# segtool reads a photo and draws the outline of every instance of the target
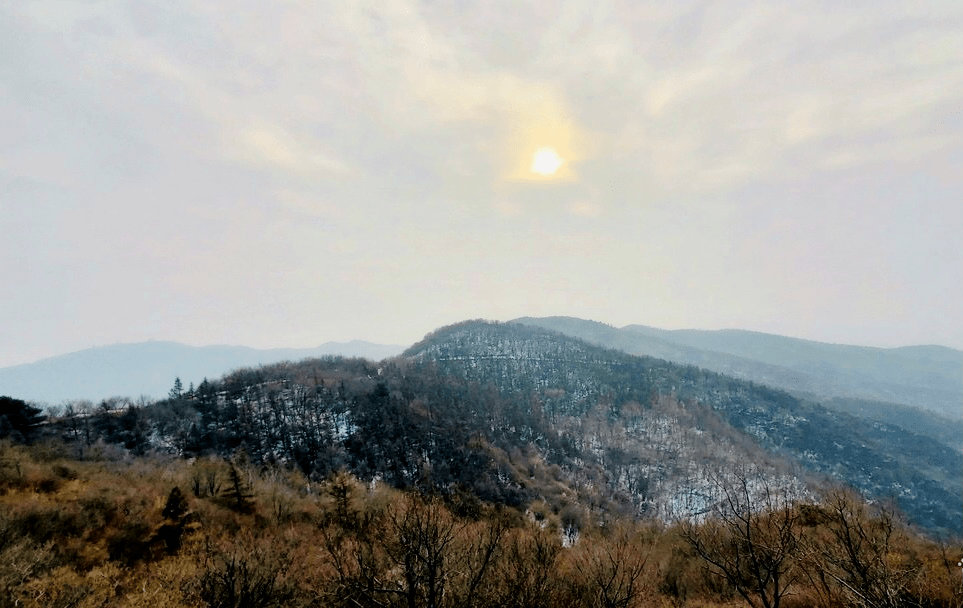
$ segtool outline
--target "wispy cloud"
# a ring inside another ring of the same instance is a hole
[[[795,304],[831,315],[831,300],[897,299],[919,329],[959,311],[963,248],[944,248],[958,225],[963,133],[963,5],[956,0],[919,3],[839,2],[729,3],[628,2],[620,0],[423,2],[419,1],[234,3],[200,0],[75,2],[71,0],[0,2],[0,113],[0,205],[7,241],[0,253],[0,278],[27,288],[0,303],[0,317],[32,314],[31,300],[86,298],[113,282],[138,286],[138,298],[172,303],[155,325],[172,331],[199,306],[190,300],[203,283],[206,306],[225,306],[237,324],[278,304],[295,329],[260,337],[264,346],[291,343],[308,327],[344,332],[324,339],[365,337],[401,342],[433,327],[408,328],[405,315],[426,319],[562,312],[574,300],[611,322],[735,323],[757,316],[776,319]],[[550,146],[566,161],[551,179],[530,173],[533,153]],[[379,299],[395,303],[375,333],[361,331],[367,321],[345,322]],[[64,310],[59,329],[106,322],[93,311]],[[242,298],[252,274],[278,296],[247,304]],[[875,276],[858,262],[858,251],[870,251],[886,276]],[[794,284],[796,276],[831,276],[831,287]],[[333,326],[317,321],[310,300],[323,301]],[[899,232],[882,248],[873,225]],[[209,335],[211,341],[231,339],[227,320]],[[879,328],[893,326],[889,308],[874,312]],[[862,320],[841,306],[836,327]],[[938,314],[916,314],[938,298]],[[929,303],[909,300],[911,293],[929,294]],[[809,252],[836,251],[834,261]],[[106,259],[113,275],[97,274]],[[707,300],[720,303],[710,319]]]

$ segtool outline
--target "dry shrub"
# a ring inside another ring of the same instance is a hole
[[[77,479],[77,473],[72,469],[59,463],[48,466],[34,468],[21,485],[20,489],[31,489],[36,492],[42,494],[52,494],[58,492],[62,487],[65,481],[69,481]]]
[[[55,566],[57,561],[53,551],[51,543],[40,545],[27,540],[19,540],[18,542],[4,546],[0,553],[0,608],[8,608],[16,605],[16,595],[18,588],[31,580],[42,575]]]
[[[506,537],[504,558],[497,563],[493,577],[496,583],[486,590],[486,605],[495,605],[516,608],[532,608],[568,605],[564,600],[567,585],[560,573],[561,541],[558,535],[535,526],[513,529]]]
[[[195,583],[196,594],[211,608],[266,608],[295,605],[298,594],[297,583],[288,575],[292,565],[292,548],[277,536],[256,536],[250,531],[245,531],[231,540],[221,539],[209,539],[203,555],[203,565]]]
[[[60,440],[53,438],[47,438],[47,439],[39,441],[30,446],[25,447],[24,450],[29,456],[32,461],[39,463],[50,463],[72,459],[72,451],[69,445]]]
[[[131,566],[137,562],[149,559],[152,555],[150,541],[152,529],[146,522],[128,520],[121,526],[119,530],[110,536],[107,541],[107,550],[109,559],[127,566]]]
[[[734,596],[735,592],[722,578],[709,574],[703,563],[688,544],[681,539],[676,528],[668,528],[654,540],[650,565],[654,573],[654,583],[667,605],[680,606],[717,605],[713,602],[726,603]]]
[[[17,605],[27,608],[89,608],[116,605],[122,593],[122,584],[123,572],[114,564],[106,564],[101,567],[92,569],[83,574],[68,566],[57,567],[45,577],[31,581],[21,587]]]
[[[137,583],[130,586],[122,601],[117,604],[125,608],[172,608],[193,607],[202,605],[194,587],[198,567],[196,556],[192,554],[164,559],[150,564],[136,577]]]
[[[78,473],[73,469],[63,464],[53,464],[51,468],[53,473],[59,478],[66,480],[72,480],[77,479]]]
[[[580,581],[581,596],[585,605],[602,608],[629,608],[638,605],[644,596],[651,594],[652,589],[646,574],[648,568],[649,548],[644,542],[639,530],[629,523],[614,526],[605,537],[583,539],[573,552],[573,562]]]
[[[227,475],[226,468],[219,459],[213,457],[197,458],[189,472],[189,481],[188,486],[195,498],[213,498],[219,496]]]
[[[82,535],[85,529],[79,508],[75,505],[62,505],[38,502],[26,502],[15,506],[9,510],[5,530],[5,535],[11,538],[20,538],[27,539],[40,544],[55,540],[59,541],[66,537],[76,537]]]

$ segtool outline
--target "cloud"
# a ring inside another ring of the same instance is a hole
[[[536,147],[552,145],[567,162],[557,179],[593,179],[580,171],[580,163],[598,158],[632,167],[647,191],[708,193],[794,172],[837,167],[841,162],[878,162],[877,141],[891,131],[898,139],[928,136],[943,115],[963,99],[961,9],[950,1],[915,8],[846,6],[800,3],[761,7],[748,3],[729,5],[631,5],[618,2],[545,2],[536,7],[468,2],[457,11],[417,2],[331,3],[292,2],[280,7],[257,4],[231,11],[216,3],[182,0],[148,10],[126,2],[115,2],[110,10],[53,8],[49,3],[21,11],[35,27],[58,32],[84,32],[84,41],[101,40],[81,58],[95,80],[111,68],[122,78],[151,76],[160,99],[188,119],[206,121],[214,141],[194,141],[197,151],[299,180],[310,173],[335,178],[355,172],[371,177],[381,159],[376,150],[401,138],[414,145],[437,145],[439,129],[465,136],[456,149],[420,152],[439,160],[439,179],[472,179],[483,192],[502,179],[531,179],[529,158]],[[138,105],[119,109],[139,113]]]
[[[614,140],[610,152],[617,161],[636,165],[643,181],[656,191],[708,193],[763,179],[773,179],[798,170],[800,143],[823,150],[805,159],[804,172],[825,168],[839,146],[858,147],[857,158],[878,159],[871,136],[888,131],[903,137],[932,129],[951,104],[960,101],[960,10],[955,21],[901,24],[906,15],[858,10],[840,15],[823,11],[818,5],[746,10],[729,6],[679,11],[658,24],[643,23],[633,30],[630,15],[612,15],[627,26],[621,31],[632,39],[632,47],[621,52],[635,55],[610,63],[622,69],[613,73],[603,64],[603,77],[573,70],[568,80],[576,120],[605,124]],[[592,56],[590,32],[571,45],[572,56]],[[585,19],[584,28],[589,32],[614,27]],[[607,112],[608,119],[592,118],[597,112]]]
[[[326,174],[347,175],[354,173],[351,167],[324,151],[318,142],[310,141],[301,141],[278,125],[261,123],[240,130],[228,145],[226,154],[256,167],[266,166],[281,169],[292,174],[308,176],[321,172]]]
[[[44,192],[45,206],[8,184],[0,206],[30,209],[4,224],[34,265],[7,317],[29,316],[28,300],[96,302],[114,279],[148,303],[128,316],[150,317],[152,299],[171,303],[156,327],[178,328],[200,283],[206,286],[204,307],[232,310],[232,318],[275,346],[309,327],[403,342],[412,314],[432,329],[423,290],[438,290],[430,306],[453,322],[460,302],[484,300],[491,308],[464,314],[531,313],[523,304],[562,315],[581,290],[600,306],[594,318],[699,324],[709,297],[732,306],[701,324],[779,315],[791,305],[813,309],[816,290],[796,277],[830,273],[836,288],[818,309],[829,313],[834,296],[863,302],[917,292],[952,300],[942,289],[960,274],[919,260],[957,260],[949,229],[955,217],[928,224],[926,218],[958,207],[963,95],[963,5],[956,1],[916,3],[849,2],[725,3],[469,0],[455,4],[397,0],[346,2],[225,3],[203,0],[7,3],[0,11],[0,94],[0,185],[28,181]],[[260,282],[300,316],[271,321],[272,331],[290,322],[289,334],[270,335],[243,320],[271,313],[271,300],[243,302],[251,282]],[[531,155],[542,146],[553,147],[566,162],[552,180],[531,181]],[[896,245],[863,227],[879,226],[896,211],[911,237]],[[381,301],[395,302],[377,330],[357,331],[369,322],[356,312]],[[750,252],[738,244],[773,228],[765,213],[784,218],[788,227]],[[857,253],[869,250],[885,275],[864,287]],[[58,329],[110,325],[86,309],[59,321]],[[76,280],[64,280],[64,260],[85,267]],[[453,274],[474,277],[457,290],[442,287]],[[119,275],[96,275],[103,260],[115,260]],[[893,269],[909,258],[920,263],[894,279]],[[918,327],[953,315],[937,315],[918,313]],[[565,290],[526,280],[548,275]],[[846,251],[839,259],[804,254],[813,251]],[[230,339],[233,329],[226,322],[212,340]],[[908,315],[929,305],[906,299]],[[175,277],[179,296],[164,288]],[[21,332],[9,344],[34,339]],[[880,310],[878,326],[893,325]]]
[[[596,218],[602,215],[603,211],[599,204],[587,201],[582,201],[569,204],[568,209],[569,213],[575,216],[586,218]]]

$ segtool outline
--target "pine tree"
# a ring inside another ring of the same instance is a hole
[[[31,405],[24,401],[6,396],[0,396],[0,438],[9,437],[16,441],[30,441],[43,419],[42,410]]]
[[[179,487],[175,486],[171,491],[166,502],[162,515],[165,519],[177,522],[188,510],[188,505],[187,501]]]
[[[173,555],[180,549],[182,537],[188,522],[188,516],[189,505],[179,487],[175,486],[170,493],[162,513],[165,521],[160,527],[154,537],[153,541],[162,541],[168,554]]]
[[[183,391],[183,386],[182,382],[179,377],[175,377],[175,381],[173,386],[169,392],[169,398],[173,400],[181,398]]]

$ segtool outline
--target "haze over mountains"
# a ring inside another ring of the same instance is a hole
[[[959,418],[963,412],[963,351],[941,346],[912,346],[888,349],[824,343],[742,330],[665,330],[639,325],[630,325],[619,329],[602,323],[567,317],[525,318],[514,322],[542,327],[632,354],[645,355],[695,366],[731,376],[783,389],[795,394],[849,409],[853,404],[845,401],[855,399],[908,405],[934,412],[946,417]]]
[[[962,515],[959,499],[963,459],[958,447],[901,426],[840,413],[777,389],[690,366],[604,348],[552,330],[516,323],[468,321],[439,329],[398,356],[375,362],[361,358],[322,357],[239,369],[219,378],[182,378],[185,389],[151,404],[110,404],[85,410],[94,416],[76,416],[77,408],[64,408],[44,430],[88,447],[103,442],[133,455],[154,452],[186,456],[212,454],[228,457],[241,447],[255,464],[280,463],[297,467],[312,479],[326,479],[333,471],[346,470],[366,481],[378,479],[395,487],[453,495],[463,491],[482,500],[517,506],[544,503],[556,514],[572,508],[672,520],[678,516],[699,517],[720,501],[723,481],[749,473],[767,485],[809,501],[828,485],[846,483],[870,499],[895,499],[913,523],[937,533],[957,530]]]
[[[253,605],[235,598],[253,583],[277,592],[270,605],[317,606],[471,605],[528,608],[551,606],[731,606],[740,597],[757,606],[748,584],[763,580],[755,594],[766,599],[769,579],[790,579],[781,593],[798,606],[882,605],[897,606],[956,606],[953,541],[960,534],[961,452],[906,429],[837,412],[780,390],[697,368],[601,347],[548,329],[516,323],[468,321],[436,330],[396,357],[375,362],[362,358],[323,357],[236,370],[154,402],[69,406],[41,422],[0,415],[0,430],[13,438],[3,441],[4,536],[20,543],[3,553],[23,598],[34,599],[52,589],[103,604],[121,600],[118,589],[209,589],[208,580],[228,581],[219,591],[164,605]],[[431,581],[444,580],[444,601],[420,600]],[[292,590],[259,582],[291,579],[305,594],[296,602]],[[149,582],[116,579],[117,573],[162,573]],[[31,413],[28,404],[5,398],[4,412]],[[709,569],[715,563],[740,564],[731,576]],[[82,576],[93,554],[106,569]],[[106,581],[103,596],[86,591],[92,579]],[[39,564],[28,581],[21,572],[23,563]],[[872,574],[852,583],[857,566]],[[187,574],[172,584],[170,572]]]
[[[22,399],[55,405],[63,401],[84,399],[94,401],[115,396],[161,398],[166,396],[176,377],[181,378],[186,388],[190,382],[198,383],[205,378],[216,378],[238,368],[334,355],[378,360],[398,354],[404,350],[404,346],[384,345],[356,340],[345,343],[329,342],[314,348],[255,349],[241,346],[213,346],[195,347],[174,342],[156,341],[98,347],[49,358],[33,363],[0,369],[0,395],[10,395]]]
[[[829,344],[742,330],[666,330],[634,324],[620,329],[602,323],[568,317],[522,318],[512,322],[537,326],[630,354],[651,356],[786,390],[796,396],[817,402],[839,411],[901,427],[930,437],[960,451],[959,426],[951,421],[960,419],[963,396],[963,352],[940,346],[914,346],[889,349]],[[150,342],[93,348],[32,363],[0,369],[0,393],[54,406],[67,401],[84,399],[96,402],[113,396],[164,398],[178,376],[186,387],[205,378],[215,378],[239,368],[334,355],[380,360],[400,354],[405,347],[357,341],[346,343],[326,343],[316,348],[260,350],[234,346],[195,347],[171,342]]]
[[[830,407],[863,416],[882,416],[885,421],[918,426],[914,429],[928,434],[941,433],[956,446],[957,429],[947,429],[944,418],[959,419],[963,413],[963,351],[940,346],[911,346],[890,349],[830,344],[742,330],[666,330],[640,325],[618,328],[598,322],[568,317],[520,318],[512,322],[539,326],[609,348],[689,365],[786,390],[797,396],[819,401]],[[346,343],[329,342],[315,348],[256,349],[238,346],[189,346],[173,342],[149,342],[98,347],[26,364],[0,369],[0,392],[40,403],[56,404],[65,400],[82,399],[97,400],[115,396],[163,398],[177,376],[186,384],[223,375],[238,368],[331,355],[379,360],[400,354],[405,346],[375,344],[358,340]],[[915,412],[912,407],[939,414],[939,418]]]

